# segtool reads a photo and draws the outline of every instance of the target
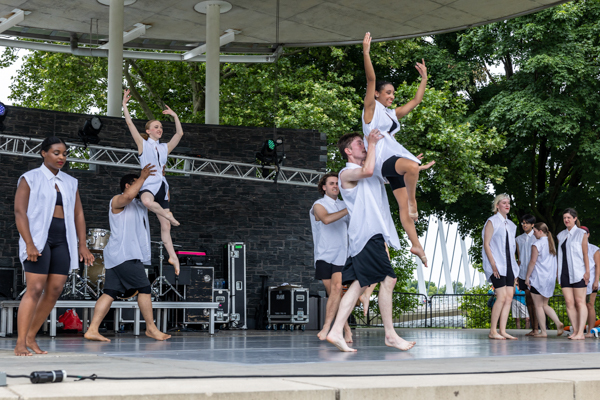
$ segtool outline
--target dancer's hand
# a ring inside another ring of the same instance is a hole
[[[432,161],[424,165],[420,165],[419,167],[419,171],[425,170],[428,169],[435,164],[435,161]],[[423,153],[421,153],[417,156],[415,157],[420,160],[421,160],[424,158]]]
[[[28,243],[30,244],[26,244],[27,260],[33,262],[37,262],[37,258],[42,256],[42,254],[41,254],[33,243]]]
[[[131,98],[130,91],[131,90],[127,89],[124,92],[123,101],[122,103],[124,108],[126,106],[128,102]]]
[[[493,265],[492,266],[493,274],[495,278],[499,279],[500,277],[500,275],[497,269],[495,264]]]
[[[528,277],[526,277],[525,284],[527,287],[530,287],[530,278]]]
[[[165,106],[166,108],[167,109],[162,111],[163,114],[172,116],[173,117],[177,117],[177,114],[166,105]]]
[[[370,51],[371,37],[370,32],[367,32],[363,40],[363,52],[364,54],[368,54]]]
[[[367,138],[367,142],[369,146],[373,145],[374,147],[377,143],[377,142],[383,138],[383,136],[378,129],[373,129],[369,134]]]
[[[89,266],[93,265],[95,258],[92,253],[91,253],[84,241],[84,243],[79,245],[79,262],[83,261],[85,266]]]
[[[590,272],[588,271],[584,274],[583,279],[584,279],[586,286],[589,282],[590,276]]]
[[[422,59],[422,63],[416,63],[415,67],[419,73],[422,79],[427,79],[427,70],[424,59]]]
[[[166,171],[165,173],[166,165],[163,165],[162,171],[162,175],[165,176],[166,176]]]
[[[150,176],[154,176],[156,172],[155,166],[151,164],[147,164],[142,170],[140,174],[140,178],[144,179],[144,180],[148,178]]]

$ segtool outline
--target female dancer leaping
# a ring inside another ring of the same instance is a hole
[[[410,251],[421,259],[427,267],[427,260],[424,250],[419,242],[414,223],[418,217],[416,197],[416,187],[419,176],[419,171],[430,168],[435,162],[420,166],[422,155],[415,157],[393,138],[400,127],[398,119],[402,118],[411,111],[422,101],[427,83],[427,71],[424,61],[415,65],[422,79],[416,95],[413,99],[404,105],[393,110],[389,109],[394,99],[394,86],[388,82],[377,82],[374,69],[370,57],[370,51],[371,37],[368,31],[363,40],[364,63],[367,82],[367,87],[362,118],[362,124],[365,141],[365,148],[369,147],[366,138],[373,129],[378,129],[384,137],[377,147],[375,174],[387,180],[390,184],[399,206],[400,221],[412,244]]]
[[[533,244],[531,250],[530,262],[527,268],[525,283],[529,288],[534,304],[537,321],[539,321],[540,333],[536,332],[531,336],[536,337],[547,337],[546,324],[546,314],[556,324],[558,337],[564,333],[564,325],[559,319],[556,313],[548,304],[549,298],[553,296],[557,275],[557,265],[555,244],[546,224],[542,222],[539,222],[534,225],[534,233],[536,240]]]
[[[164,170],[167,161],[167,157],[179,143],[183,135],[182,127],[177,114],[168,107],[162,114],[173,116],[176,127],[176,133],[168,143],[159,143],[163,133],[161,121],[154,120],[148,121],[145,126],[146,134],[140,134],[133,122],[127,108],[127,104],[131,97],[130,90],[125,90],[123,100],[123,108],[126,121],[132,136],[137,145],[141,165],[155,165],[158,171]],[[168,262],[174,266],[176,275],[178,276],[180,267],[178,258],[174,250],[170,233],[171,225],[180,226],[179,222],[173,217],[169,207],[169,186],[163,174],[157,174],[146,179],[139,193],[141,201],[148,209],[156,214],[161,224],[161,239],[169,255]]]

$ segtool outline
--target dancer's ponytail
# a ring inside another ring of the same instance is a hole
[[[551,233],[550,233],[548,228],[546,224],[542,222],[539,222],[533,225],[536,230],[542,231],[548,238],[549,249],[549,253],[555,256],[557,255],[555,244]]]

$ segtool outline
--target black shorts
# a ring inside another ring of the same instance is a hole
[[[532,285],[530,289],[529,289],[532,294],[541,295],[537,289],[535,289]]]
[[[169,200],[165,199],[166,197],[166,185],[164,181],[163,181],[160,188],[156,194],[152,196],[154,196],[154,201],[158,203],[163,209],[168,209],[170,208],[170,204]],[[139,192],[141,197],[141,194],[147,192],[152,194],[151,190],[145,189]]]
[[[387,159],[383,164],[381,170],[382,176],[388,180],[393,191],[397,189],[404,188],[405,186],[404,176],[397,173],[395,167],[396,161],[402,157],[394,156]]]
[[[349,257],[342,271],[342,284],[350,284],[357,279],[361,287],[365,287],[375,283],[381,282],[388,276],[395,279],[396,275],[390,261],[386,251],[385,242],[381,234],[377,234],[369,240],[360,253],[353,257]]]
[[[561,288],[585,288],[588,286],[584,283],[586,282],[582,279],[581,281],[571,284],[568,279],[568,277],[566,281],[564,281],[561,276]]]
[[[490,279],[494,288],[499,288],[507,286],[510,287],[514,287],[514,275],[511,267],[507,265],[507,272],[506,276],[500,276],[500,278],[496,278],[493,274],[491,275]]]
[[[104,287],[105,291],[112,291],[117,292],[120,294],[125,294],[128,290],[145,288],[151,285],[146,274],[144,264],[139,260],[128,260],[112,268],[106,270],[106,277]]]
[[[27,260],[23,261],[23,267],[26,272],[46,275],[50,274],[69,275],[70,269],[70,255],[66,235],[66,228],[64,219],[53,217],[49,229],[47,242],[41,252],[42,255],[34,262]]]
[[[525,280],[521,279],[522,278],[517,278],[518,280],[518,286],[519,290],[524,291],[528,291],[530,290],[525,283]]]
[[[320,280],[324,280],[331,279],[333,274],[342,272],[343,266],[340,266],[329,263],[322,260],[317,260],[315,264],[315,279]]]

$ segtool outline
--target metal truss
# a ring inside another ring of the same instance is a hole
[[[325,172],[287,167],[264,166],[253,164],[215,160],[171,154],[168,159],[165,171],[169,173],[185,175],[196,175],[227,178],[266,182],[274,182],[276,178],[278,183],[314,187]],[[68,161],[73,163],[137,169],[141,169],[137,150],[125,149],[95,145],[90,145],[86,147],[80,143],[67,142],[68,148]],[[0,154],[38,158],[41,147],[42,139],[0,134]]]

